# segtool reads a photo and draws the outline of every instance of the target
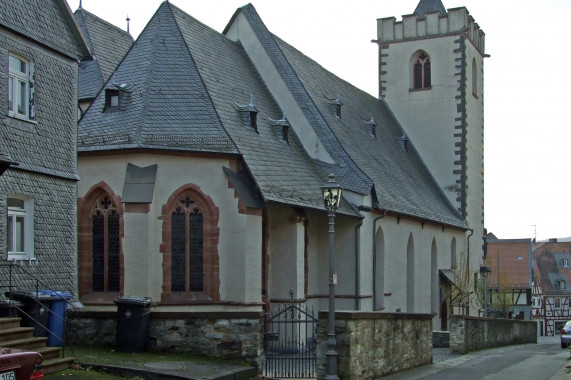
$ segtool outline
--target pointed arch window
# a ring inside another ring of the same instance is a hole
[[[90,214],[92,234],[92,292],[119,292],[120,288],[120,223],[119,214],[113,202],[108,195],[102,195],[95,203]]]
[[[172,213],[171,220],[171,292],[201,292],[204,290],[203,271],[203,239],[204,223],[203,214],[196,203],[188,196],[179,200],[178,205]]]
[[[429,55],[426,52],[422,51],[417,53],[414,57],[413,62],[413,89],[431,89],[431,60]]]

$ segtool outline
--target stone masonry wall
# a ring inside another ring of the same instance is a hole
[[[335,325],[338,359],[338,374],[341,379],[354,380],[374,379],[423,365],[431,363],[432,359],[432,315],[428,314],[383,313],[367,312],[337,312]],[[324,378],[326,371],[328,316],[327,312],[319,312],[318,332],[317,373],[319,379]]]
[[[451,353],[466,353],[472,351],[488,348],[516,344],[533,343],[537,343],[537,327],[535,322],[527,321],[504,319],[483,318],[452,315],[450,318],[450,347]]]
[[[257,365],[262,354],[263,330],[263,314],[259,312],[198,312],[194,313],[186,312],[155,312],[151,311],[147,350],[152,351],[177,352],[224,359],[240,359]],[[104,345],[116,345],[116,312],[99,312],[79,311],[68,316],[67,331],[67,340],[73,344]]]

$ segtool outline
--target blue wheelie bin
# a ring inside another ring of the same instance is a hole
[[[51,297],[50,312],[47,321],[47,326],[48,330],[47,335],[48,339],[47,346],[52,347],[59,347],[64,346],[65,338],[66,313],[68,306],[68,301],[74,297],[70,293],[64,292],[58,292],[47,290],[39,290],[38,294]]]

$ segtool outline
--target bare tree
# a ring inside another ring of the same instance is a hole
[[[470,303],[470,297],[474,290],[474,284],[469,267],[468,267],[466,258],[463,253],[459,253],[459,257],[457,261],[456,265],[453,269],[453,283],[449,286],[441,286],[443,297],[448,300],[450,305],[460,311],[459,314],[465,314]]]

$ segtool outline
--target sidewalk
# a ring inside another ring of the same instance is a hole
[[[128,378],[137,377],[147,379],[185,379],[208,380],[246,380],[257,379],[258,369],[243,362],[211,359],[180,354],[148,352],[140,353],[127,353],[115,352],[111,347],[96,347],[78,346],[73,349],[66,347],[64,356],[73,356],[78,364],[82,367],[104,372],[105,373],[90,372],[88,378],[78,371],[62,371],[47,376],[48,379],[63,377],[67,379],[114,379],[104,373]],[[72,376],[68,373],[77,373]]]

